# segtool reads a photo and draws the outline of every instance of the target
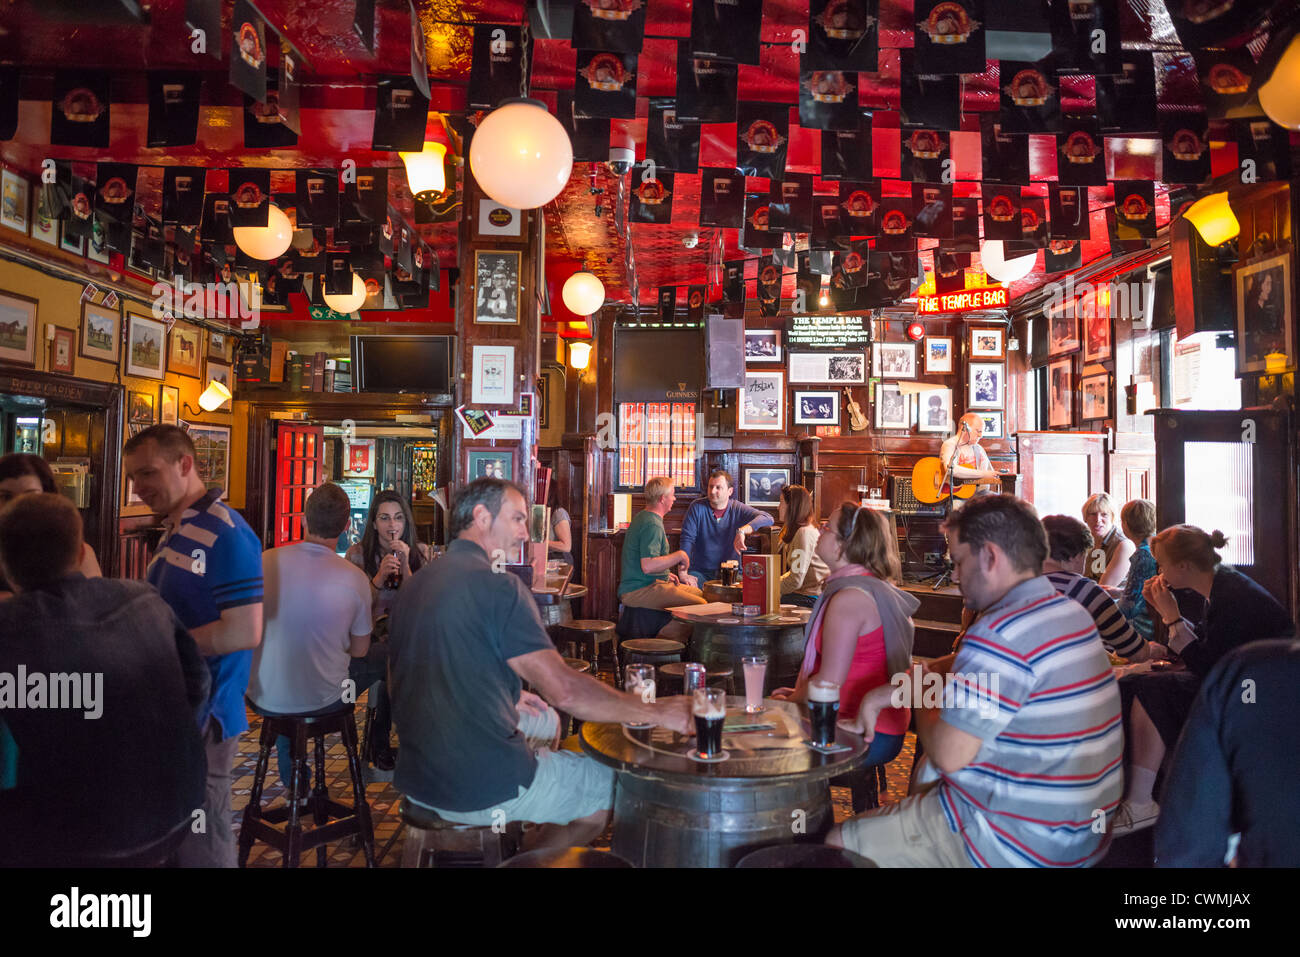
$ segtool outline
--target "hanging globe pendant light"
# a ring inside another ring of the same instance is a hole
[[[233,234],[236,245],[246,254],[254,259],[265,261],[276,259],[288,249],[292,241],[294,231],[287,215],[275,205],[268,205],[268,225],[264,227],[233,227]]]
[[[357,310],[365,302],[367,295],[366,283],[357,273],[352,272],[352,292],[347,295],[337,295],[325,293],[323,297],[325,304],[335,311],[341,314],[349,314]]]
[[[605,289],[601,280],[591,272],[584,269],[571,275],[565,282],[562,291],[562,299],[566,308],[576,315],[589,316],[595,313],[605,302]]]
[[[533,209],[543,206],[557,196],[568,182],[573,164],[572,146],[567,132],[541,101],[529,98],[518,98],[506,101],[482,120],[471,141],[469,161],[473,176],[488,197],[505,206],[520,209]]]
[[[1004,243],[999,240],[989,240],[982,243],[980,249],[981,262],[987,275],[1001,283],[1008,285],[1027,276],[1035,265],[1037,254],[1033,253],[1006,260]]]

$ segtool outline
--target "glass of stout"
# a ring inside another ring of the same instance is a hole
[[[815,679],[808,685],[807,698],[812,744],[827,747],[834,745],[840,697],[840,685]]]
[[[693,694],[693,712],[696,730],[698,756],[707,759],[718,757],[722,752],[722,738],[726,712],[726,689],[702,687],[695,690]]]
[[[626,667],[625,674],[625,689],[628,693],[637,695],[643,703],[654,703],[656,699],[656,689],[655,670],[653,666],[645,664],[631,664]],[[648,728],[653,726],[649,723],[643,723],[629,722],[626,726],[630,728]]]

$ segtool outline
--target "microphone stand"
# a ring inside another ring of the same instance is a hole
[[[945,482],[949,491],[945,505],[945,518],[951,515],[954,508],[955,489],[954,485],[955,477],[954,473],[956,460],[961,444],[961,437],[967,432],[967,426],[963,423],[959,432],[948,462],[946,463]],[[951,582],[951,577],[954,567],[950,555],[950,551],[946,548],[944,556],[944,569],[931,586],[932,591],[936,590]]]

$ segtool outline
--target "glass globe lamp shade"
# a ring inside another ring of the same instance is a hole
[[[566,307],[576,315],[591,316],[604,305],[605,289],[601,280],[591,272],[584,270],[575,273],[566,280],[562,289],[562,299]]]
[[[1293,131],[1300,130],[1300,83],[1300,34],[1296,34],[1290,41],[1274,68],[1269,80],[1261,85],[1258,90],[1259,103],[1265,114],[1275,123]]]
[[[592,346],[589,342],[569,342],[570,364],[575,370],[586,370],[589,365]]]
[[[1027,276],[1033,268],[1036,261],[1036,252],[1007,260],[1004,255],[1004,243],[999,240],[991,240],[981,243],[980,254],[984,270],[991,278],[1008,285]]]
[[[270,205],[268,211],[268,225],[264,227],[234,227],[233,232],[235,243],[244,253],[254,259],[265,261],[276,259],[288,249],[292,241],[294,231],[286,214],[275,205]]]
[[[333,295],[326,292],[323,297],[326,304],[336,312],[343,314],[349,314],[357,310],[365,302],[367,291],[365,282],[357,273],[353,272],[352,292],[348,295]]]
[[[1218,246],[1236,237],[1240,231],[1240,225],[1231,207],[1227,192],[1219,192],[1205,196],[1198,200],[1185,211],[1184,217],[1194,225],[1204,241],[1211,246]]]
[[[424,142],[422,152],[403,152],[399,154],[404,162],[409,187],[416,200],[422,203],[429,203],[446,191],[445,159],[446,153],[446,146],[440,142]]]
[[[481,188],[491,199],[508,207],[530,209],[541,207],[556,197],[568,182],[573,164],[572,146],[568,134],[560,123],[539,100],[515,99],[507,101],[483,119],[472,139],[469,158],[472,173]]]
[[[199,399],[199,406],[204,410],[210,412],[215,411],[232,398],[230,390],[222,383],[216,380],[211,380]]]

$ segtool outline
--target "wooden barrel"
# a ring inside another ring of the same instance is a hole
[[[742,675],[741,657],[766,654],[768,661],[764,689],[765,696],[777,687],[794,687],[802,664],[804,652],[804,627],[802,623],[783,625],[766,625],[759,623],[745,623],[721,624],[700,621],[695,624],[690,648],[691,660],[701,661],[709,670],[731,668],[736,676]]]
[[[645,776],[623,773],[617,775],[612,850],[638,867],[733,867],[750,852],[768,846],[806,841],[820,843],[834,823],[826,778],[778,778],[771,780],[703,778],[697,783],[681,783],[659,775]]]
[[[538,604],[538,611],[544,627],[553,635],[552,628],[574,620],[570,598],[561,598],[555,602],[546,604]]]

